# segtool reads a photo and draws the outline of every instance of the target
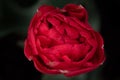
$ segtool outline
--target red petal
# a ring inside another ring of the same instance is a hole
[[[45,14],[51,11],[57,9],[55,7],[46,5],[43,5],[39,7],[38,10],[39,11],[43,14]]]
[[[38,59],[34,58],[33,59],[35,68],[39,71],[46,74],[57,74],[61,73],[57,70],[53,69],[49,69],[44,65],[42,64],[44,63],[40,63]]]
[[[49,30],[49,29],[47,24],[42,22],[39,26],[39,33],[45,35],[47,35]]]
[[[66,25],[65,27],[66,33],[71,39],[77,39],[79,36],[79,31],[76,29],[70,26]]]
[[[64,26],[63,28],[61,21],[58,19],[54,17],[48,17],[47,19],[49,23],[53,25],[53,29],[54,28],[61,34],[63,34],[64,30]]]
[[[77,71],[69,71],[69,73],[65,74],[64,75],[68,77],[70,77],[78,75],[85,73],[86,73],[93,70],[99,66],[93,66],[91,67],[86,68],[75,70]]]
[[[30,45],[29,45],[27,40],[25,40],[24,45],[24,53],[26,57],[30,60],[32,60],[32,54],[31,50]]]
[[[35,37],[32,26],[29,30],[28,35],[28,39],[30,43],[31,48],[33,52],[32,53],[36,55],[38,54],[37,47],[36,49]]]
[[[87,11],[85,10],[86,9],[82,7],[84,6],[72,4],[66,4],[68,5],[64,6],[63,10],[64,8],[68,13],[70,16],[78,18],[83,22],[87,22],[88,20]]]

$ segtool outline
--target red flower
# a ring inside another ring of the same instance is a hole
[[[28,31],[28,35],[25,41],[25,45],[24,50],[25,55],[28,59],[33,61],[36,68],[39,71],[46,74],[63,74],[68,77],[77,75],[91,71],[95,69],[101,65],[104,61],[105,60],[104,51],[103,44],[104,46],[103,40],[100,34],[92,29],[88,22],[87,12],[86,12],[85,8],[80,5],[71,4],[67,4],[64,8],[60,9],[61,8],[56,8],[52,6],[42,5],[38,10],[31,21],[30,24]]]

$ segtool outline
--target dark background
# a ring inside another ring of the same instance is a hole
[[[80,3],[84,5],[86,7],[89,5],[90,0],[86,1],[88,0],[70,0],[72,1],[66,0],[67,1],[63,0],[38,0],[0,0],[0,80],[41,80],[41,79],[43,75],[34,68],[33,63],[28,61],[24,55],[23,48],[23,43],[25,38],[27,34],[27,29],[30,21],[34,13],[37,9],[38,6],[43,4],[44,3],[49,4],[53,4],[54,6],[58,6],[57,5],[61,7],[65,4],[70,2],[75,3]],[[103,80],[120,80],[120,55],[120,49],[119,44],[120,46],[120,41],[119,37],[120,31],[119,26],[120,28],[120,15],[119,10],[120,4],[118,0],[93,0],[97,9],[99,13],[100,21],[100,28],[99,30],[104,39],[105,44],[105,48],[106,60],[100,72],[98,70],[97,74],[99,73],[100,76],[96,79],[94,78],[96,73],[97,72],[93,72],[88,74],[87,73],[85,77],[92,76],[92,77],[82,79],[85,80],[100,80],[100,78]],[[89,10],[87,11],[92,11],[92,5],[91,8],[87,8]],[[95,14],[94,12],[93,15]]]
[[[120,54],[120,45],[119,47],[120,43],[120,28],[119,30],[120,24],[120,19],[119,21],[120,15],[120,4],[119,0],[100,0],[98,1],[96,0],[97,6],[98,4],[98,9],[100,10],[101,18],[102,18],[101,21],[101,34],[102,34],[105,41],[105,47],[107,58],[104,69],[103,70],[103,76],[105,80],[120,80]]]

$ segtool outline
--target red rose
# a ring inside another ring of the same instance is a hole
[[[34,16],[30,24],[28,31],[28,35],[25,41],[25,45],[24,50],[25,55],[28,59],[33,61],[36,68],[39,71],[46,74],[63,74],[68,77],[77,75],[91,71],[94,69],[95,69],[101,65],[104,61],[105,60],[104,53],[103,44],[104,46],[103,40],[100,34],[94,30],[92,28],[88,23],[88,17],[85,8],[80,5],[70,4],[68,4],[63,8],[62,9],[51,6],[44,5],[40,7]]]

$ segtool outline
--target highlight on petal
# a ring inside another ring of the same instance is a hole
[[[67,70],[58,70],[63,74],[69,73],[69,71]]]

